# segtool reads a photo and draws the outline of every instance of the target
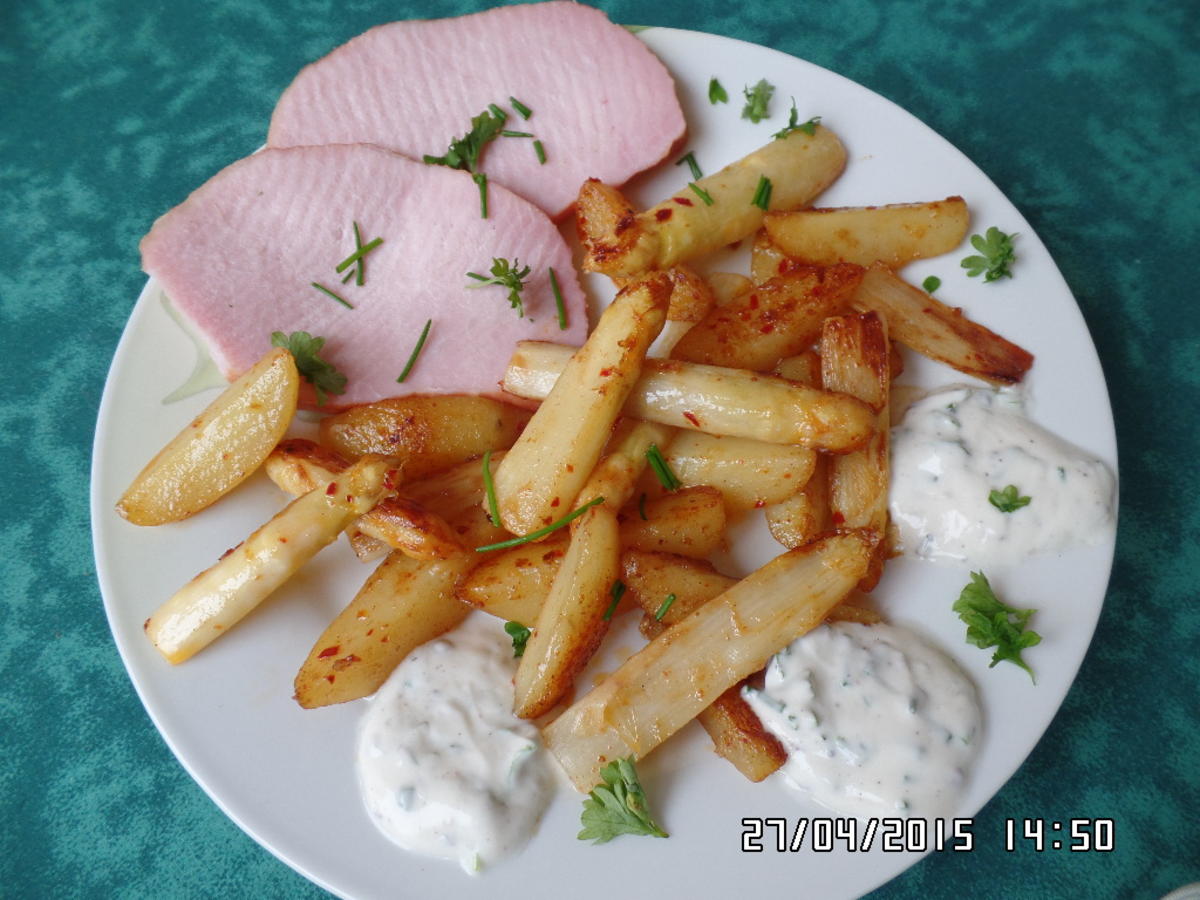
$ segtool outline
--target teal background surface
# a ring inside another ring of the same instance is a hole
[[[1031,757],[977,819],[972,854],[935,854],[877,892],[877,897],[1157,897],[1200,876],[1200,480],[1195,463],[1200,412],[1200,323],[1193,256],[1200,242],[1200,3],[1123,0],[802,3],[612,0],[601,4],[613,20],[715,32],[767,45],[842,73],[910,110],[970,156],[1018,206],[1048,246],[1078,299],[1103,360],[1117,420],[1121,473],[1121,513],[1115,569],[1095,640],[1066,703]],[[274,100],[302,65],[373,24],[391,19],[451,15],[481,8],[461,0],[383,3],[376,0],[1,0],[0,5],[0,307],[3,311],[0,516],[0,897],[326,897],[239,831],[185,774],[157,735],[134,694],[108,632],[92,562],[87,500],[92,433],[107,366],[142,283],[136,244],[153,220],[218,169],[261,145]],[[1003,850],[1003,820],[1029,816],[1060,820],[1081,816],[1115,818],[1118,849],[1108,854]]]

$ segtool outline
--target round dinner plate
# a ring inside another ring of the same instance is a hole
[[[811,897],[857,897],[893,877],[920,858],[921,852],[883,852],[878,838],[865,850],[838,837],[829,852],[814,852],[807,837],[797,850],[775,848],[775,829],[767,829],[761,853],[743,851],[744,818],[784,819],[790,835],[800,819],[831,815],[773,778],[754,786],[716,755],[694,722],[638,766],[658,821],[672,834],[669,840],[624,837],[601,847],[577,841],[581,797],[564,787],[523,853],[471,878],[452,863],[411,855],[388,842],[371,824],[357,794],[354,741],[365,701],[305,712],[292,699],[292,679],[318,635],[359,587],[367,572],[342,542],[330,548],[231,633],[182,666],[169,666],[142,634],[142,623],[166,598],[279,510],[282,495],[260,474],[212,509],[179,524],[139,529],[118,517],[113,505],[146,461],[214,398],[211,390],[168,404],[163,398],[188,379],[195,358],[191,341],[169,315],[153,282],[140,296],[113,359],[98,418],[92,479],[92,517],[98,574],[110,625],[128,672],[155,725],[185,768],[238,825],[280,859],[336,894],[350,898],[615,897],[635,886],[638,896],[737,897],[749,883],[764,897],[802,884]],[[1114,426],[1102,372],[1081,313],[1046,249],[1018,211],[968,159],[917,119],[865,88],[817,66],[764,47],[696,32],[651,27],[638,33],[673,72],[689,124],[688,149],[707,174],[761,145],[786,123],[792,97],[803,121],[816,115],[842,138],[850,154],[846,173],[820,200],[821,205],[875,205],[962,195],[971,207],[973,233],[994,225],[1017,236],[1014,278],[988,284],[967,277],[958,262],[970,249],[907,266],[902,275],[914,284],[935,273],[943,283],[936,296],[1032,352],[1037,360],[1024,385],[1032,418],[1117,469]],[[955,816],[972,817],[1023,762],[1059,708],[1091,639],[1104,597],[1113,551],[1112,537],[1098,544],[987,573],[999,596],[1013,605],[1038,609],[1031,623],[1044,640],[1025,654],[1038,682],[1014,665],[987,668],[991,653],[965,644],[965,627],[950,608],[968,577],[967,571],[904,559],[893,560],[873,596],[887,619],[923,633],[957,660],[979,686],[985,724],[980,751]],[[724,566],[749,570],[780,552],[756,517],[738,528]],[[629,186],[630,196],[645,207],[676,190],[691,177],[671,159]],[[762,79],[776,86],[770,119],[756,125],[740,117],[742,88]],[[970,381],[951,370],[908,353],[903,382],[928,387]],[[730,93],[728,104],[709,104],[708,85],[715,76]],[[606,287],[593,278],[588,286],[602,303]],[[716,263],[744,265],[744,252]]]

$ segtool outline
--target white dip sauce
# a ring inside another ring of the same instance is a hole
[[[1058,552],[1072,545],[1095,543],[1110,535],[1114,525],[1114,477],[1104,463],[1088,456],[1024,417],[1019,393],[981,388],[954,387],[940,390],[913,404],[891,435],[890,514],[899,532],[899,547],[905,554],[929,560],[981,567],[1014,564],[1031,555]],[[1001,491],[1014,484],[1020,496],[1031,498],[1029,505],[1005,513],[989,502],[990,491]]]
[[[497,618],[475,614],[448,635],[419,647],[396,670],[372,700],[358,732],[357,768],[362,796],[373,821],[391,840],[410,851],[458,861],[471,874],[522,848],[529,838],[555,789],[536,727],[512,715],[514,666],[511,645]]]
[[[790,756],[782,771],[787,781],[833,811],[861,817],[943,817],[952,815],[978,744],[981,718],[975,686],[953,661],[913,633],[895,626],[838,623],[814,629],[774,656],[767,667],[763,690],[743,689],[743,694],[766,728],[782,742]]]

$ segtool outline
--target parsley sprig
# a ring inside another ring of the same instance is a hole
[[[970,238],[971,245],[980,253],[963,258],[960,265],[967,270],[968,277],[976,277],[982,274],[985,282],[992,282],[1004,277],[1012,277],[1011,266],[1016,258],[1013,246],[1014,235],[1007,234],[993,226],[988,228],[984,235],[975,234]]]
[[[271,336],[272,346],[287,349],[293,356],[299,373],[314,386],[317,397],[318,405],[324,405],[327,399],[327,394],[344,394],[347,381],[346,376],[338,371],[333,364],[320,358],[318,354],[325,343],[325,339],[321,337],[314,337],[306,331],[292,332],[289,336],[280,331],[274,331]]]
[[[1041,635],[1025,628],[1035,609],[1020,610],[1006,605],[997,598],[984,574],[972,571],[970,583],[965,586],[953,606],[953,610],[967,626],[966,642],[984,649],[996,647],[989,668],[1007,659],[1026,670],[1035,681],[1033,671],[1021,657],[1022,650],[1041,643]]]
[[[498,285],[508,289],[508,297],[511,307],[518,311],[519,317],[524,318],[521,293],[524,288],[524,280],[531,272],[529,265],[521,269],[519,259],[514,258],[511,264],[506,258],[494,258],[490,271],[491,277],[472,272],[466,272],[467,277],[474,279],[480,284],[468,285],[468,289],[494,285]]]
[[[463,137],[452,140],[445,155],[439,157],[427,154],[422,157],[426,164],[441,165],[470,172],[480,191],[481,217],[487,219],[487,176],[478,170],[481,155],[485,147],[501,134],[507,115],[493,104],[489,108],[471,119],[471,128]]]
[[[769,105],[774,92],[774,86],[763,79],[754,85],[745,87],[743,93],[746,101],[740,117],[747,119],[756,124],[762,120],[769,117]]]
[[[783,139],[795,131],[801,131],[809,136],[815,136],[816,126],[821,122],[821,116],[815,116],[805,122],[799,123],[798,112],[794,98],[792,98],[788,124],[781,130],[772,134],[775,140]]]
[[[708,95],[710,104],[715,105],[718,103],[727,103],[729,98],[726,90],[716,77],[712,77],[709,82]]]
[[[603,783],[595,787],[584,801],[581,822],[584,827],[577,836],[579,840],[591,840],[597,844],[604,843],[621,834],[648,835],[664,838],[668,836],[651,818],[646,799],[631,758],[615,759],[603,767],[600,772]]]
[[[988,497],[989,503],[1003,513],[1011,513],[1031,503],[1031,496],[1020,496],[1019,489],[1014,485],[1010,484],[1002,490],[991,490]]]

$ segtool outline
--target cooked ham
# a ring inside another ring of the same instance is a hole
[[[530,139],[497,137],[483,153],[482,168],[493,182],[504,184],[558,219],[572,206],[581,184],[590,176],[615,186],[662,160],[686,129],[672,79],[660,61],[631,32],[610,22],[602,11],[562,1],[511,6],[451,19],[394,22],[373,28],[303,69],[279,100],[270,125],[268,145],[275,147],[337,143],[375,143],[420,160],[424,154],[442,156],[452,140],[468,132],[471,119],[496,104],[509,113],[508,129],[534,133],[545,147],[547,162],[540,166]],[[515,113],[511,96],[533,111],[528,122]]]
[[[328,339],[322,354],[349,378],[345,395],[331,396],[328,410],[407,393],[474,393],[500,395],[498,386],[516,341],[528,339],[582,343],[587,333],[585,300],[573,270],[571,253],[558,230],[542,211],[499,185],[490,186],[488,219],[481,218],[478,188],[467,173],[419,163],[380,148],[360,144],[263,150],[224,169],[158,221],[141,243],[143,269],[160,283],[177,309],[203,335],[220,370],[231,379],[246,370],[269,349],[272,331],[304,331]],[[487,275],[495,256],[532,267],[522,294],[525,318],[510,307],[507,290],[496,285],[469,289],[468,270]],[[364,284],[345,283],[334,267],[356,250],[352,223],[359,223],[364,244],[379,236],[384,242],[366,256]],[[433,323],[422,354],[403,385],[396,382],[427,320]],[[560,331],[548,270],[553,266],[565,301],[568,329]],[[354,305],[350,310],[310,285],[316,281]]]

